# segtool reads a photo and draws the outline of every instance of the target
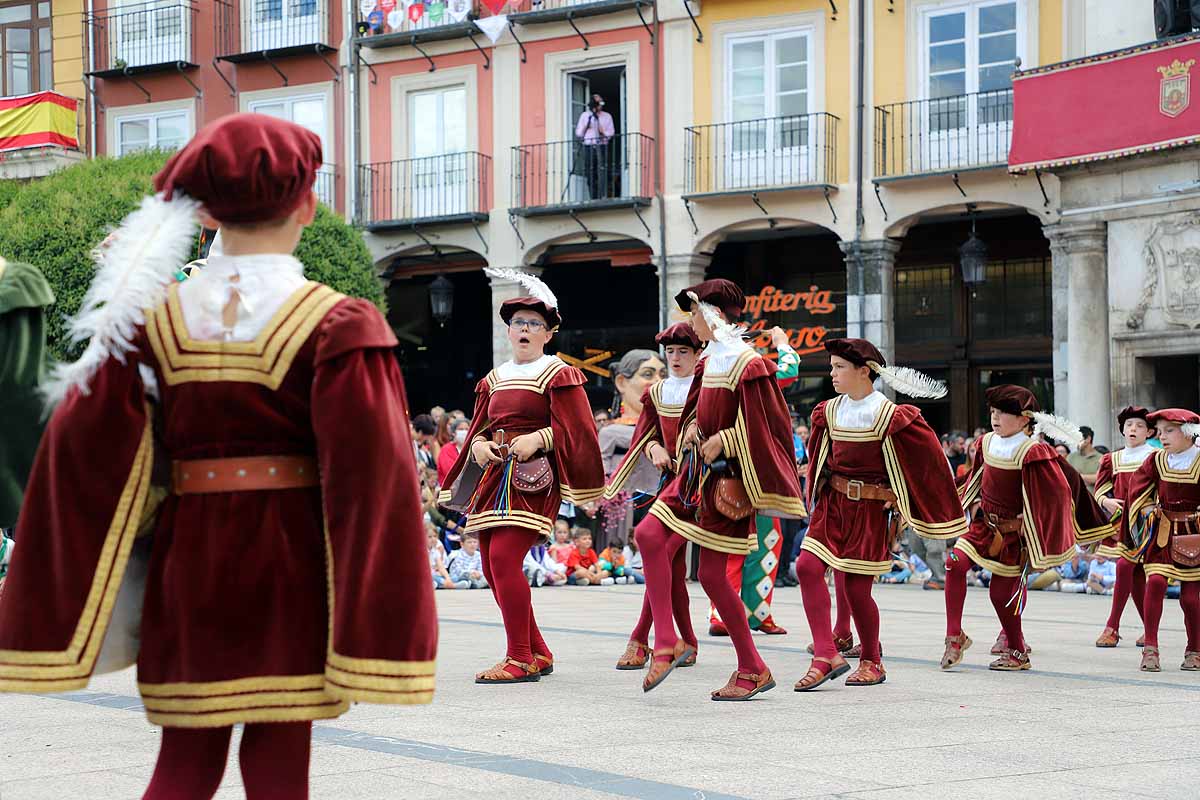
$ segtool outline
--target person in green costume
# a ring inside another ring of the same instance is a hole
[[[47,360],[45,308],[56,300],[42,272],[30,264],[0,259],[0,418],[3,422],[3,444],[0,448],[0,529],[8,530],[15,527],[26,483],[43,429],[43,409],[37,388],[45,373]]]

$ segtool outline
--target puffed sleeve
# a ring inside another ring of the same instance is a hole
[[[1114,497],[1115,493],[1115,486],[1112,453],[1104,453],[1101,459],[1097,472],[1094,494],[1097,500]]]
[[[311,401],[325,515],[331,626],[325,678],[327,691],[344,700],[393,704],[429,703],[433,699],[437,619],[425,545],[421,502],[403,378],[391,350],[396,341],[376,308],[360,300],[347,300],[335,307],[324,322],[318,338]]]
[[[959,501],[953,476],[938,439],[916,407],[909,405],[897,405],[888,433],[883,442],[883,454],[891,488],[896,495],[900,513],[916,533],[926,538],[947,539],[965,535],[967,531],[966,517]]]
[[[557,468],[561,497],[566,501],[580,506],[598,499],[604,494],[605,477],[595,424],[584,387],[585,378],[576,367],[564,366],[551,379],[547,388],[550,398],[551,425],[549,430],[540,432],[547,450],[552,453]]]

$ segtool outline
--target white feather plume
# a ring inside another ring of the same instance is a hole
[[[701,301],[694,292],[689,292],[688,297],[698,306],[714,336],[714,340],[723,344],[731,346],[744,345],[747,328],[743,325],[734,325],[725,320],[719,309],[711,304]]]
[[[87,394],[91,377],[111,357],[123,362],[126,354],[134,349],[133,338],[138,326],[144,324],[144,310],[161,302],[178,269],[186,262],[197,226],[196,213],[199,204],[188,198],[178,197],[168,202],[156,196],[144,198],[139,208],[127,216],[105,242],[92,253],[96,271],[79,311],[67,324],[73,342],[89,341],[82,356],[73,363],[56,365],[40,389],[49,412],[74,387]]]
[[[502,280],[507,280],[519,283],[530,295],[550,308],[557,309],[558,305],[556,296],[546,284],[536,276],[513,269],[505,268],[495,268],[487,267],[484,271],[490,277]]]
[[[1190,438],[1195,438],[1200,435],[1200,424],[1196,423],[1183,423],[1180,428],[1184,434]]]
[[[1044,434],[1052,440],[1065,443],[1073,450],[1079,446],[1084,437],[1077,425],[1062,417],[1039,411],[1029,411],[1024,413],[1035,420],[1034,435]]]
[[[913,398],[939,399],[945,397],[948,392],[946,384],[912,368],[892,366],[885,367],[873,362],[868,362],[869,365],[889,387],[898,392]]]

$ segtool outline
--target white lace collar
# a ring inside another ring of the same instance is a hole
[[[1156,449],[1148,443],[1143,443],[1142,445],[1132,448],[1127,447],[1122,449],[1117,452],[1116,457],[1119,464],[1126,464],[1141,463]]]
[[[240,256],[210,256],[205,265],[179,286],[179,299],[187,329],[192,338],[202,340],[250,341],[257,337],[288,298],[304,284],[303,265],[293,256],[285,254],[256,254]],[[223,320],[223,310],[236,292],[238,298],[236,322],[232,329],[226,330]]]
[[[1199,452],[1200,448],[1193,446],[1180,453],[1172,453],[1168,452],[1166,456],[1168,467],[1173,470],[1180,471],[1189,471]]]
[[[705,373],[717,375],[728,372],[741,355],[752,348],[744,339],[731,342],[715,340],[708,344],[703,353],[706,360]]]
[[[684,405],[695,375],[689,375],[685,377],[678,377],[670,376],[661,382],[660,397],[661,402],[666,405]]]
[[[504,381],[516,378],[533,378],[539,376],[552,361],[556,360],[557,356],[547,354],[529,363],[519,364],[512,360],[505,362],[496,369],[497,376]]]
[[[888,399],[880,391],[874,391],[860,400],[854,400],[848,395],[842,395],[837,403],[835,424],[839,428],[846,429],[865,430],[873,428],[881,407]]]
[[[994,433],[988,438],[988,453],[999,458],[1011,459],[1017,451],[1030,437],[1026,432],[1022,431],[1007,437],[1002,437]]]

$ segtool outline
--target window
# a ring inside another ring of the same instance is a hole
[[[411,159],[411,195],[407,199],[416,217],[442,216],[462,213],[469,208],[469,182],[473,163],[468,153],[466,88],[461,85],[411,93],[408,97],[409,145]]]
[[[188,6],[178,0],[120,0],[108,24],[107,33],[109,38],[110,62],[109,67],[134,67],[190,60],[190,14]]]
[[[53,64],[51,46],[51,3],[44,0],[0,0],[0,96],[16,96],[53,89]]]
[[[970,300],[973,338],[990,339],[1032,336],[1050,336],[1052,323],[1051,269],[1048,257],[1035,259],[994,261],[988,263],[986,269],[986,282],[975,287]]]
[[[324,39],[323,18],[326,14],[324,0],[242,0],[242,25],[244,46],[251,51],[279,49],[314,44]]]
[[[331,152],[329,138],[327,99],[324,94],[317,94],[256,101],[250,102],[247,107],[250,112],[265,114],[292,122],[313,132],[320,138],[324,157],[328,159]],[[319,172],[316,189],[321,200],[332,207],[334,201],[333,166],[327,163]]]
[[[174,150],[182,146],[191,135],[191,115],[186,111],[173,111],[156,114],[120,116],[115,120],[116,144],[115,153],[119,156],[140,150],[155,149]]]
[[[1014,0],[998,2],[978,3],[931,11],[926,14],[923,27],[926,41],[923,66],[926,97],[933,99],[955,97],[971,93],[1009,90],[1016,60],[1021,53],[1019,32],[1023,24],[1020,5]]]
[[[914,268],[901,268],[896,270],[894,303],[895,315],[895,334],[897,342],[918,344],[947,338],[952,335],[953,287],[953,265]]]
[[[735,126],[735,150],[765,148],[768,138],[774,140],[774,147],[792,147],[808,143],[806,120],[794,118],[810,113],[810,36],[807,32],[787,31],[751,37],[730,38],[729,45],[727,85],[729,93],[730,122],[747,124]],[[770,118],[785,118],[770,126],[765,121]]]

